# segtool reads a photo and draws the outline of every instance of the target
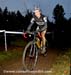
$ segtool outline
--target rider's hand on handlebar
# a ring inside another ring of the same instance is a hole
[[[27,32],[28,31],[24,32],[23,36],[25,37],[23,38],[27,38],[26,34],[27,36]]]

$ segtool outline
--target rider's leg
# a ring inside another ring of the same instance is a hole
[[[42,41],[41,32],[38,32],[38,35],[40,39],[41,37],[40,43],[40,47],[44,46],[42,44],[42,43],[41,39]]]
[[[46,30],[45,30],[41,32],[42,40],[42,44],[43,48],[41,53],[45,53],[46,51],[45,47],[46,43],[46,37],[45,39]]]

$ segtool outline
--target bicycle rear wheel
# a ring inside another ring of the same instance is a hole
[[[32,41],[28,43],[25,48],[23,54],[23,65],[25,70],[33,70],[36,65],[38,56],[38,51],[36,45],[32,42],[34,41]]]

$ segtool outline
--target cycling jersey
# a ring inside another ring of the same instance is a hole
[[[38,24],[37,25],[36,31],[37,30],[38,31],[39,30],[43,31],[43,30],[47,29],[47,18],[46,17],[42,15],[40,18],[35,17],[37,16],[32,17],[31,22],[27,29],[29,31],[34,23]]]

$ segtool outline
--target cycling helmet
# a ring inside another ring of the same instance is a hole
[[[33,10],[33,14],[34,13],[38,10],[40,13],[41,11],[41,9],[40,8],[35,6]]]

